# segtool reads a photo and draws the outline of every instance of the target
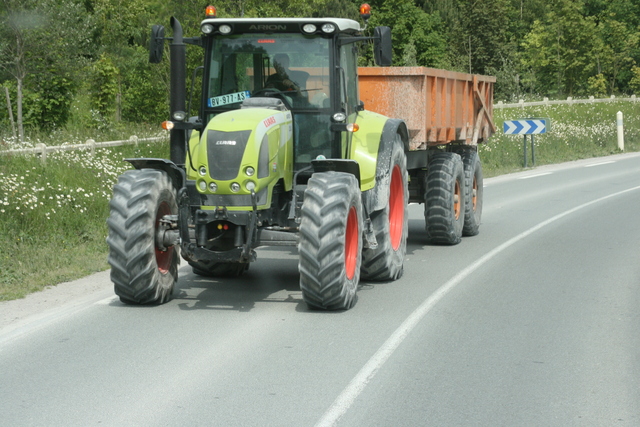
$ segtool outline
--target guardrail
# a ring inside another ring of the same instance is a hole
[[[48,153],[59,151],[70,151],[82,149],[89,151],[91,156],[94,156],[96,148],[103,148],[127,145],[133,145],[137,146],[140,142],[156,142],[166,140],[168,140],[168,136],[143,138],[139,138],[135,135],[126,140],[102,142],[97,142],[92,139],[88,139],[85,143],[79,144],[66,144],[55,146],[48,146],[42,143],[37,143],[34,148],[13,149],[0,151],[0,155],[25,154],[39,155],[43,163],[46,163]]]
[[[510,108],[534,106],[542,106],[568,104],[578,104],[601,103],[623,101],[636,102],[640,101],[634,94],[629,97],[617,97],[612,95],[608,98],[596,98],[592,95],[587,99],[574,99],[570,96],[565,100],[550,100],[546,97],[541,101],[526,102],[522,99],[517,103],[505,103],[502,101],[498,101],[494,104],[494,108]]]

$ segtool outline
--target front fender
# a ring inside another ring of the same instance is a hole
[[[129,158],[124,160],[130,163],[136,169],[144,169],[146,168],[160,170],[166,172],[169,176],[173,184],[177,191],[186,186],[186,175],[184,170],[171,161],[166,159],[152,158]]]

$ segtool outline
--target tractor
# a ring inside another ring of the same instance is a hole
[[[165,27],[153,25],[150,46],[150,63],[161,62],[165,39],[170,41],[170,119],[162,124],[170,132],[170,159],[139,158],[126,160],[134,167],[120,176],[113,189],[108,224],[109,263],[116,294],[126,304],[161,304],[171,299],[181,256],[200,276],[225,277],[242,275],[257,258],[256,248],[263,246],[294,246],[299,254],[299,282],[303,300],[311,309],[334,310],[350,309],[356,302],[359,280],[390,281],[402,277],[408,230],[409,177],[405,152],[409,150],[409,132],[404,121],[368,111],[358,97],[358,49],[372,49],[377,66],[391,66],[391,29],[377,26],[368,37],[365,33],[370,10],[366,4],[360,10],[365,24],[343,18],[217,18],[214,7],[208,7],[199,37],[185,38],[179,21],[171,18],[172,37],[165,37]],[[202,87],[196,91],[197,115],[192,116],[186,82],[186,44],[203,50]]]

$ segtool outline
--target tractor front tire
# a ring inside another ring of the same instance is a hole
[[[171,299],[173,289],[178,277],[179,251],[178,245],[164,249],[157,246],[156,234],[160,226],[160,220],[167,215],[176,215],[178,211],[176,199],[176,192],[169,177],[165,172],[152,169],[129,170],[121,175],[113,189],[113,196],[110,202],[110,214],[107,221],[108,229],[107,243],[109,247],[108,261],[112,268],[110,276],[116,293],[122,302],[129,304],[161,304]]]
[[[330,172],[316,173],[309,179],[301,211],[299,254],[300,287],[303,299],[310,308],[334,310],[349,309],[355,304],[357,288],[359,282],[362,254],[362,238],[363,222],[361,194],[357,180],[352,174],[331,171]]]
[[[403,266],[406,249],[408,226],[408,214],[407,209],[408,197],[408,178],[404,148],[400,135],[397,135],[392,147],[390,171],[391,175],[388,186],[388,202],[384,209],[371,213],[371,220],[377,243],[377,248],[364,248],[362,256],[362,270],[361,279],[382,281],[399,279],[403,273]]]
[[[426,180],[425,207],[425,220],[428,239],[431,243],[450,245],[458,244],[461,240],[465,217],[465,179],[463,163],[459,154],[448,152],[436,152],[432,157],[429,162]]]

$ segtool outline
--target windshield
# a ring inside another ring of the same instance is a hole
[[[305,36],[301,34],[244,34],[239,36],[217,37],[213,40],[207,95],[207,107],[212,108],[237,108],[246,97],[263,96],[269,92],[284,92],[293,108],[312,109],[329,108],[329,39]]]

